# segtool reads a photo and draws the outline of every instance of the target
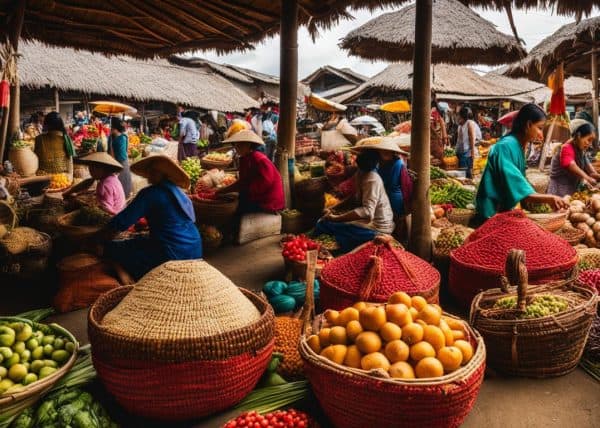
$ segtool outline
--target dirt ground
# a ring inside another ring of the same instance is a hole
[[[600,427],[600,384],[579,368],[570,374],[557,378],[545,380],[501,377],[487,374],[474,408],[464,424],[464,428],[571,428],[587,428]],[[279,237],[272,237],[250,243],[243,246],[229,246],[212,255],[207,255],[206,259],[238,285],[253,290],[259,290],[267,280],[282,279],[284,275],[283,263],[280,254]],[[30,290],[31,284],[10,284],[1,279],[5,298],[0,299],[0,315],[10,315],[25,310],[47,306],[54,287],[50,284],[41,289]],[[58,322],[75,334],[82,344],[87,343],[86,320],[87,310],[81,310],[53,317],[52,320]],[[226,412],[201,421],[180,426],[209,428],[222,426],[225,421],[235,416],[236,412]],[[122,414],[117,415],[124,427],[161,426],[137,420]],[[312,402],[302,406],[311,411],[321,423],[321,427],[329,427],[326,419]],[[452,307],[451,302],[443,302],[443,307]],[[109,409],[114,406],[108,402]]]

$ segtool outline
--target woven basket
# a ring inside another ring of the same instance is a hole
[[[527,217],[546,230],[553,233],[558,231],[564,226],[567,219],[567,212],[555,212],[553,213],[541,213],[537,214],[529,213],[528,212]]]
[[[318,197],[324,193],[326,189],[327,185],[327,177],[319,177],[317,178],[312,178],[306,179],[296,183],[294,188],[295,192],[296,199],[310,200]]]
[[[541,194],[547,193],[548,186],[549,184],[550,178],[547,174],[541,173],[532,173],[527,175],[527,179],[530,183],[537,193],[543,193]]]
[[[311,384],[312,389],[325,413],[336,427],[353,428],[375,427],[380,428],[406,426],[436,428],[459,427],[473,407],[483,380],[485,368],[486,349],[482,337],[475,331],[465,324],[469,339],[475,350],[472,359],[463,367],[453,372],[438,378],[414,379],[396,379],[378,376],[374,373],[339,365],[317,354],[308,346],[306,337],[301,338],[300,352],[305,364],[304,371]]]
[[[21,252],[17,254],[11,254],[7,252],[2,255],[0,259],[0,273],[9,275],[22,280],[27,280],[34,279],[46,271],[52,247],[52,239],[48,234],[35,230],[35,232],[39,238],[39,242],[33,243],[29,241],[25,243],[25,249]],[[17,230],[26,228],[17,228]]]
[[[223,169],[230,166],[232,163],[233,159],[225,160],[221,161],[215,160],[210,160],[205,158],[201,158],[200,161],[202,168],[207,169],[211,169],[215,168],[219,169]]]
[[[76,226],[72,224],[80,210],[76,210],[58,217],[57,222],[59,231],[72,241],[77,242],[83,241],[89,239],[102,229],[102,226]]]
[[[457,169],[459,164],[459,160],[457,156],[451,156],[449,157],[444,157],[442,160],[442,165],[444,169],[449,170],[455,170]]]
[[[206,416],[236,404],[254,388],[270,360],[274,341],[274,315],[271,306],[262,298],[248,291],[236,287],[218,271],[202,260],[167,262],[149,273],[134,287],[120,287],[104,294],[92,305],[88,318],[88,333],[92,346],[94,363],[101,381],[122,406],[133,414],[164,421],[184,420]],[[143,317],[144,329],[136,328],[137,317]]]
[[[571,246],[575,246],[579,244],[583,240],[585,236],[585,232],[579,229],[573,227],[569,227],[563,226],[562,228],[555,232],[555,234],[563,239],[568,242]]]
[[[589,266],[590,268],[595,269],[600,269],[600,249],[596,248],[585,248],[583,249],[577,249],[578,259],[580,263],[582,262]]]
[[[299,215],[291,216],[287,215],[283,212],[280,213],[282,220],[282,228],[281,232],[289,234],[297,234],[301,233],[306,230],[305,223],[305,219],[301,212]]]
[[[6,225],[11,229],[15,228],[17,224],[18,218],[16,213],[13,207],[5,201],[0,200],[0,224]]]
[[[516,283],[517,287],[510,290],[506,286],[501,289],[488,290],[477,295],[472,302],[470,316],[471,323],[482,335],[488,349],[488,364],[497,370],[506,374],[539,378],[563,375],[573,370],[579,363],[597,307],[597,292],[588,288],[573,286],[574,279],[535,286],[527,286],[527,271],[524,264],[524,252],[520,250],[512,250],[507,259],[507,278],[503,281],[505,285]],[[565,298],[569,303],[569,309],[550,316],[530,319],[519,319],[517,310],[513,311],[493,309],[494,303],[500,298],[512,295],[518,295],[518,305],[525,302],[532,294],[551,294]]]
[[[51,375],[26,386],[22,391],[0,395],[0,414],[4,417],[8,417],[21,413],[23,408],[31,406],[35,403],[51,389],[65,374],[69,372],[77,359],[78,347],[78,343],[75,337],[69,332],[57,324],[46,325],[56,333],[67,338],[75,344],[75,349],[66,363]],[[29,324],[35,328],[38,324],[26,319],[14,317],[2,317],[0,320],[4,320],[22,322]]]
[[[448,212],[447,215],[449,221],[454,224],[458,224],[468,226],[470,222],[475,216],[475,210],[458,208],[454,208]]]
[[[239,203],[239,198],[237,193],[229,193],[231,194],[222,195],[218,200],[209,200],[199,199],[195,197],[191,198],[196,216],[196,223],[218,226],[224,226],[230,223],[233,219],[238,209]]]

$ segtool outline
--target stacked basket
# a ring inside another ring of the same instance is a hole
[[[88,321],[88,332],[93,350],[93,360],[99,377],[107,389],[125,409],[134,414],[160,420],[174,421],[202,417],[234,405],[253,389],[270,360],[274,341],[274,317],[272,309],[264,299],[237,287],[218,271],[202,260],[168,262],[156,268],[141,279],[135,287],[121,287],[102,295],[91,308]]]
[[[440,273],[427,262],[400,248],[393,247],[391,236],[380,236],[373,241],[360,246],[352,252],[333,260],[326,265],[321,274],[320,300],[322,307],[338,310],[350,306],[357,301],[382,302],[387,301],[390,295],[398,291],[404,291],[410,295],[421,295],[431,303],[438,303],[439,297]]]

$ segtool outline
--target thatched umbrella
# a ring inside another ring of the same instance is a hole
[[[422,0],[397,12],[385,14],[370,21],[347,35],[341,43],[341,47],[349,50],[351,54],[372,59],[378,59],[414,61],[413,89],[413,112],[411,140],[422,143],[411,145],[411,162],[418,175],[414,195],[410,248],[419,256],[429,260],[431,252],[431,227],[429,219],[430,205],[428,195],[429,184],[430,136],[429,126],[431,85],[430,80],[430,62],[473,63],[499,64],[513,61],[525,55],[524,50],[515,39],[496,30],[495,26],[456,0]]]

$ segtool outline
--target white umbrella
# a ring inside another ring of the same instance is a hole
[[[375,118],[371,116],[367,115],[365,115],[357,117],[350,122],[351,125],[357,126],[361,126],[368,125],[378,127],[376,126],[381,126],[381,123]]]

